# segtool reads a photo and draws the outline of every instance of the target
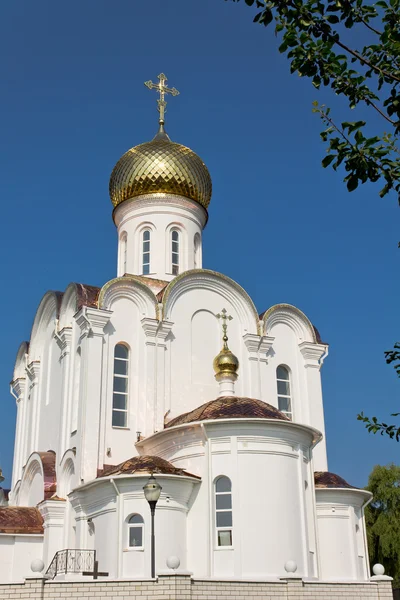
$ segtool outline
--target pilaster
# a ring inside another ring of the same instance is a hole
[[[47,569],[56,552],[63,549],[63,535],[66,507],[66,500],[53,500],[49,499],[42,502],[37,506],[43,518],[44,537],[43,548],[43,560]]]
[[[156,381],[157,377],[156,358],[156,338],[159,320],[150,318],[143,318],[141,322],[145,335],[145,396],[146,400],[145,407],[145,411],[144,436],[152,434],[156,429],[157,386]]]
[[[61,352],[60,356],[61,366],[61,400],[60,423],[59,429],[60,433],[58,456],[63,456],[68,447],[67,440],[68,438],[71,420],[71,357],[72,327],[64,327],[59,333],[54,335]]]
[[[26,386],[26,378],[21,376],[10,383],[12,394],[16,400],[17,409],[15,442],[14,447],[14,455],[12,479],[12,489],[14,488],[16,481],[21,478],[22,468],[22,455],[23,447],[24,425],[25,420],[24,415],[26,408],[25,390]]]
[[[261,336],[254,334],[247,333],[243,337],[244,342],[249,354],[250,372],[250,393],[253,398],[262,399],[262,372],[265,368],[268,362],[267,354],[272,345],[275,338],[270,336]]]
[[[322,441],[318,444],[313,453],[314,459],[314,469],[323,471],[328,469],[327,462],[324,415],[320,371],[324,358],[327,353],[327,346],[320,344],[315,344],[308,342],[303,342],[298,346],[304,360],[305,375],[307,392],[306,397],[308,400],[308,416],[305,412],[305,422],[321,431],[324,437]]]
[[[102,367],[104,338],[105,334],[104,329],[109,322],[112,311],[83,307],[76,316],[76,321],[80,329],[81,355],[81,378],[79,392],[78,433],[80,437],[77,441],[78,456],[77,461],[80,466],[80,481],[87,481],[96,477],[97,473],[100,432],[100,424],[103,371]]]
[[[39,450],[37,446],[39,433],[40,413],[40,396],[39,391],[40,385],[40,378],[41,364],[39,360],[36,360],[27,365],[27,371],[29,380],[28,407],[27,419],[25,429],[25,438],[26,442],[25,453],[23,460],[25,462],[30,454],[35,450]]]
[[[158,431],[162,430],[164,426],[164,416],[166,412],[165,395],[166,397],[166,359],[167,345],[166,340],[173,327],[173,323],[168,321],[161,321],[157,330],[156,366],[157,380],[156,402],[155,419],[155,430]]]
[[[165,410],[165,369],[166,339],[172,328],[173,323],[166,321],[161,322],[156,319],[144,318],[141,321],[145,335],[146,357],[146,419],[145,430],[147,435],[163,428],[163,422]]]

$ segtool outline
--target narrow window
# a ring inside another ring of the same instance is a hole
[[[125,232],[121,235],[120,242],[120,274],[122,275],[126,273],[127,271],[127,233]]]
[[[142,516],[138,514],[135,514],[130,517],[128,521],[128,542],[130,548],[143,548],[143,537],[144,522]]]
[[[215,483],[215,501],[216,523],[217,546],[232,546],[232,501],[231,482],[229,478],[225,476],[220,476]]]
[[[142,274],[147,276],[150,272],[150,238],[151,234],[150,230],[145,230],[143,233],[143,241],[142,264]]]
[[[291,395],[290,386],[290,378],[288,369],[281,365],[277,367],[277,383],[278,405],[279,410],[289,418],[292,419]]]
[[[128,393],[128,378],[129,356],[129,349],[123,344],[119,344],[115,346],[114,359],[113,395],[112,425],[116,427],[127,427]]]
[[[194,268],[200,268],[200,236],[197,232],[194,237]]]
[[[179,233],[177,230],[173,230],[172,233],[172,274],[176,276],[179,272]]]

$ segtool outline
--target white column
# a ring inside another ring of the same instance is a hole
[[[267,353],[271,347],[275,338],[268,336],[261,336],[248,333],[243,336],[244,343],[249,353],[250,373],[250,394],[252,398],[262,399],[262,367],[268,363]]]
[[[164,428],[164,416],[167,410],[165,399],[166,395],[166,358],[167,346],[166,339],[170,332],[173,326],[173,323],[168,321],[161,321],[157,330],[157,336],[156,340],[157,344],[156,351],[156,370],[157,378],[156,401],[156,411],[155,428],[158,432]]]
[[[59,443],[59,447],[57,455],[60,459],[68,448],[69,446],[68,441],[71,418],[70,414],[71,410],[70,393],[71,384],[70,367],[70,357],[72,334],[72,328],[69,327],[64,328],[55,336],[59,347],[61,351],[60,359],[61,363],[61,375],[62,379],[61,386],[61,405],[59,430],[60,434]]]
[[[146,430],[149,433],[162,430],[164,426],[164,417],[166,410],[165,395],[166,397],[166,352],[167,346],[166,339],[172,328],[173,322],[165,321],[159,322],[157,319],[145,318],[140,321],[146,336],[145,344],[147,349],[146,356]],[[151,425],[152,429],[148,429]]]
[[[17,407],[16,430],[14,450],[12,481],[12,490],[14,487],[16,482],[21,479],[22,463],[23,439],[24,413],[26,402],[25,394],[26,380],[25,378],[18,378],[10,383],[12,392],[16,400]]]
[[[144,318],[140,321],[146,336],[145,341],[146,352],[145,359],[145,398],[146,398],[144,431],[143,432],[145,436],[150,435],[156,431],[157,427],[157,377],[156,348],[157,344],[156,340],[157,330],[160,322],[156,319]]]
[[[308,342],[304,342],[298,345],[304,359],[304,363],[306,379],[308,407],[309,407],[309,420],[308,424],[317,429],[323,434],[323,438],[313,451],[314,470],[318,471],[327,471],[327,460],[325,430],[323,405],[320,369],[322,365],[321,358],[326,354],[327,348],[321,344],[313,344]]]
[[[65,517],[66,501],[54,500],[45,500],[38,505],[38,508],[42,516],[44,521],[43,525],[44,531],[43,556],[43,560],[47,569],[56,552],[63,549],[63,534]]]
[[[30,399],[28,403],[30,406],[29,415],[27,415],[26,430],[26,449],[24,461],[26,461],[30,454],[34,451],[42,451],[38,446],[40,415],[40,369],[41,365],[39,359],[30,363],[27,368],[30,381]]]
[[[104,336],[104,329],[109,321],[112,311],[83,307],[76,316],[76,320],[81,330],[81,377],[79,398],[80,406],[78,420],[77,462],[80,466],[80,479],[86,482],[96,478],[98,465],[98,455],[100,436],[100,425],[102,381],[102,367]]]

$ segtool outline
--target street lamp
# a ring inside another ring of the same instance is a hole
[[[154,518],[156,505],[159,499],[162,487],[161,486],[152,474],[148,481],[143,488],[145,497],[148,502],[150,506],[151,514],[151,577],[155,579],[155,545],[154,522]]]

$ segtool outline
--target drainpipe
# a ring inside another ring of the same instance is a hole
[[[122,552],[121,545],[121,534],[120,511],[120,492],[114,480],[111,477],[110,482],[114,489],[116,493],[117,499],[117,508],[116,513],[117,517],[117,578],[120,578],[121,550]]]

